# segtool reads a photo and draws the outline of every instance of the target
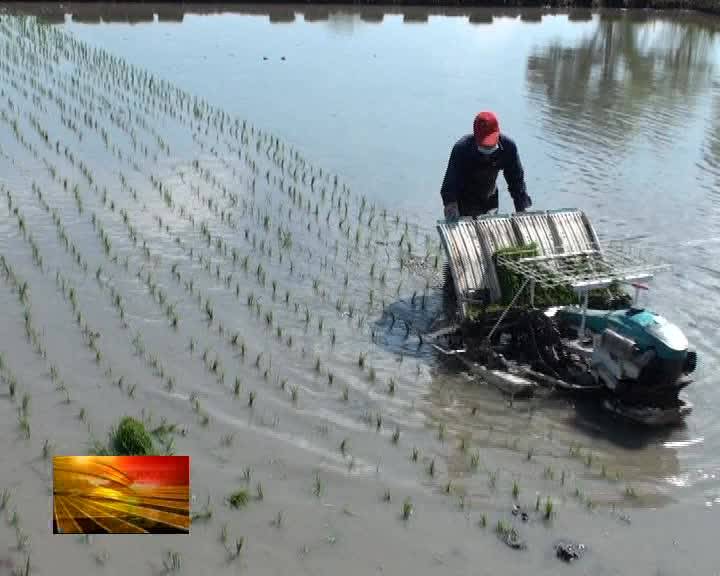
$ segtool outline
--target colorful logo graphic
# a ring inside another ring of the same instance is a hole
[[[89,534],[108,533],[185,533],[189,533],[190,515],[189,456],[55,456],[53,460],[53,533]]]

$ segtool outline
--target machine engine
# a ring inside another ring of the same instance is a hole
[[[696,366],[696,352],[688,350],[688,341],[679,328],[662,317],[648,310],[637,308],[632,308],[625,310],[609,311],[585,310],[585,325],[592,336],[592,347],[589,357],[591,371],[597,380],[628,404],[641,403],[663,405],[676,401],[679,390],[691,383],[687,375],[693,372]],[[567,307],[557,311],[558,322],[576,327],[582,324],[582,311],[575,307]]]

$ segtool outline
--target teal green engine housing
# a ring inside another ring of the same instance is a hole
[[[595,367],[612,389],[638,392],[642,389],[660,391],[685,386],[688,382],[684,375],[694,372],[696,365],[696,352],[688,350],[688,341],[681,329],[661,316],[649,310],[638,308],[620,310],[585,310],[585,329],[601,337],[595,340],[593,359]],[[554,316],[560,326],[581,327],[583,319],[583,309],[574,306],[559,308]],[[636,383],[631,386],[623,386],[623,382],[627,383],[631,380]]]
[[[625,337],[634,341],[641,352],[653,348],[656,352],[658,358],[671,361],[684,360],[688,352],[688,340],[678,327],[659,315],[646,309],[630,308],[631,309],[609,311],[603,310],[586,310],[585,327],[592,332],[599,334],[605,330],[610,329]],[[582,309],[575,307],[564,307],[557,312],[556,317],[560,322],[565,322],[579,327],[582,320]]]

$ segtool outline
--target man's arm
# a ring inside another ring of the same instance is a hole
[[[459,216],[457,202],[460,191],[460,152],[459,145],[455,144],[452,149],[443,181],[441,189],[441,195],[445,211],[446,218],[455,217]]]
[[[503,173],[508,186],[508,190],[513,200],[516,212],[521,212],[531,206],[532,202],[526,191],[526,187],[524,177],[524,172],[515,143],[507,137],[503,143],[503,145],[508,156],[506,165],[504,166]]]

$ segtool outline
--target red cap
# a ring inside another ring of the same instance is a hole
[[[478,146],[487,147],[492,147],[497,145],[499,138],[499,124],[496,115],[491,112],[485,111],[477,114],[474,119],[473,130],[475,139]]]

